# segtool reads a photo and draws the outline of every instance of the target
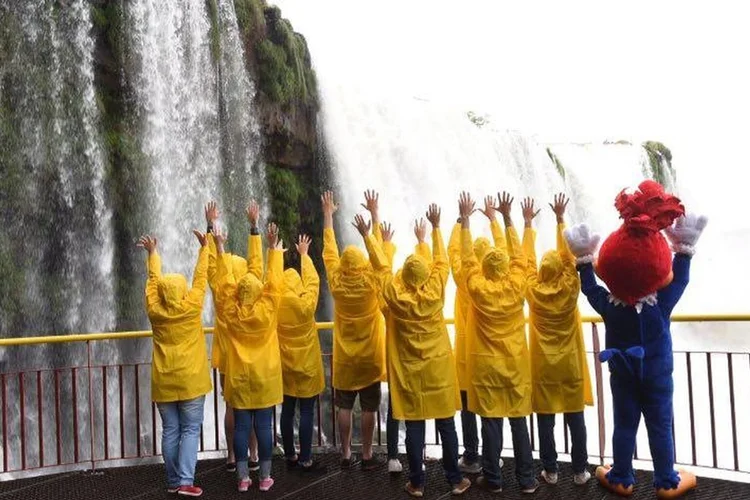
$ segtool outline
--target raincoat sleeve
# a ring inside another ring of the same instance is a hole
[[[522,253],[522,248],[520,240],[518,234],[516,230],[513,226],[507,226],[506,230],[507,248],[510,259],[513,259],[514,255]]]
[[[673,278],[670,284],[659,292],[657,297],[659,306],[662,310],[665,316],[670,316],[672,311],[681,297],[689,282],[689,276],[691,257],[685,254],[678,253],[674,255],[672,268],[673,272]]]
[[[389,241],[390,242],[384,242],[382,247],[385,255],[389,262],[389,264],[392,268],[393,261],[396,251],[396,247],[393,243]]]
[[[581,290],[587,298],[588,301],[597,313],[603,316],[607,306],[609,293],[605,288],[598,284],[595,275],[593,265],[589,263],[578,266],[578,270],[580,274],[581,284]]]
[[[526,228],[524,232],[523,243],[522,241],[523,252],[526,262],[526,275],[531,277],[537,274],[537,259],[535,249],[536,231],[530,228]]]
[[[260,234],[252,234],[248,236],[248,251],[247,256],[248,272],[254,275],[260,280],[262,280],[264,272],[263,265],[263,259],[262,238]]]
[[[433,254],[428,244],[424,242],[418,243],[415,247],[415,254],[423,258],[431,265],[433,262]]]
[[[217,261],[216,288],[217,299],[215,302],[217,308],[224,314],[230,316],[236,316],[238,308],[235,298],[237,287],[237,283],[233,274],[232,268],[229,264],[228,259],[222,258]]]
[[[240,320],[244,322],[249,322],[256,327],[269,328],[276,324],[279,307],[284,287],[283,270],[283,254],[282,250],[268,249],[268,270],[263,290],[263,294],[255,303],[249,313],[245,310],[240,310],[239,315]],[[276,334],[275,326],[271,333]]]
[[[507,245],[505,236],[501,226],[499,222],[496,219],[491,221],[490,227],[494,245],[496,248],[503,249],[507,249]]]
[[[333,228],[324,228],[323,255],[323,259],[326,272],[329,277],[338,270],[340,263],[340,257],[335,235]]]
[[[146,287],[146,300],[147,312],[151,313],[152,309],[159,303],[158,284],[161,277],[161,260],[160,256],[156,250],[155,250],[149,254],[147,263],[148,269],[148,275]]]
[[[204,301],[207,283],[208,263],[210,250],[208,245],[201,247],[199,254],[197,263],[194,272],[192,287],[188,293],[186,300],[195,307],[202,308]]]
[[[556,237],[556,248],[562,259],[564,265],[566,269],[572,268],[575,271],[575,257],[570,250],[570,249],[564,236],[564,232],[566,227],[564,223],[557,224]]]
[[[524,252],[517,249],[510,257],[509,272],[509,276],[511,287],[519,296],[523,297],[526,292],[528,280],[527,275],[527,270],[529,267],[528,258]],[[525,239],[531,241],[533,246],[534,238],[525,236]],[[533,230],[527,228],[525,232],[533,232]],[[516,240],[515,245],[519,244]],[[534,264],[534,269],[536,268],[536,264]]]
[[[213,233],[207,234],[209,251],[208,258],[208,265],[207,272],[208,282],[212,290],[215,289],[216,284],[217,264],[217,249],[215,239]]]
[[[461,249],[462,265],[457,275],[459,283],[463,286],[469,287],[473,281],[482,279],[479,263],[474,252],[471,232],[469,228],[461,230]]]
[[[365,244],[369,257],[374,269],[377,274],[386,273],[391,274],[391,263],[382,248],[377,242],[374,236],[369,235],[365,240]]]
[[[457,279],[461,268],[462,240],[462,228],[460,223],[456,223],[453,227],[449,240],[448,248],[447,253],[448,251],[449,260],[451,271],[455,279]]]
[[[304,289],[302,300],[304,304],[305,314],[312,316],[316,312],[320,290],[320,279],[312,259],[307,255],[301,256],[301,276]]]
[[[433,243],[432,258],[428,262],[432,261],[432,266],[430,280],[437,279],[439,286],[439,291],[442,293],[447,283],[450,270],[448,255],[446,250],[441,232],[439,228],[435,228],[432,232],[432,245]],[[424,243],[420,246],[428,247]]]

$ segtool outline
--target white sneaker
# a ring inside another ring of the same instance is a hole
[[[400,473],[403,471],[403,467],[401,463],[398,459],[389,459],[388,462],[388,472],[391,473]]]
[[[558,480],[558,473],[554,472],[547,472],[543,470],[541,473],[542,478],[546,481],[545,482],[552,485],[557,484]]]
[[[574,483],[577,485],[581,486],[586,484],[591,478],[591,473],[587,470],[586,469],[583,473],[577,474],[574,475]]]
[[[459,469],[463,472],[469,474],[478,474],[483,470],[479,461],[473,463],[467,463],[463,457],[458,460]]]

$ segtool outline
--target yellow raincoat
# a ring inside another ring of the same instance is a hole
[[[340,390],[358,390],[386,379],[385,352],[385,322],[379,306],[380,284],[372,265],[360,250],[353,246],[347,247],[340,257],[333,228],[325,228],[324,233],[323,257],[329,284],[329,289],[334,300],[333,361],[333,387]],[[374,236],[368,235],[369,245],[379,245]]]
[[[452,274],[457,287],[454,306],[455,350],[456,363],[460,390],[467,390],[466,363],[466,320],[470,303],[470,299],[464,286],[457,278],[461,269],[461,223],[456,223],[453,228],[449,241],[448,252]],[[493,220],[490,225],[495,248],[506,249],[506,240],[502,229],[497,221]],[[491,247],[490,241],[483,237],[479,237],[474,242],[474,249],[476,257],[480,261]],[[512,226],[507,230],[516,232]]]
[[[473,249],[470,230],[464,229],[462,233],[462,268],[458,278],[466,288],[472,304],[467,319],[467,331],[472,332],[467,337],[467,405],[469,410],[483,417],[522,417],[531,414],[531,378],[523,308],[526,289],[526,262],[515,231],[509,232],[509,252],[492,248],[483,259],[481,269]]]
[[[145,293],[147,312],[153,331],[152,392],[152,400],[158,403],[190,400],[206,394],[212,390],[205,339],[201,317],[207,282],[207,272],[209,248],[201,247],[193,279],[192,288],[188,291],[187,282],[184,276],[177,274],[161,275],[161,260],[156,250],[150,254],[148,260],[148,277]]]
[[[593,405],[593,397],[584,344],[581,319],[577,303],[580,290],[580,283],[573,256],[563,236],[564,224],[557,224],[557,249],[544,254],[538,272],[533,238],[529,243],[524,242],[524,252],[528,258],[528,286],[526,296],[529,305],[530,317],[529,342],[533,387],[533,412],[544,414],[569,413],[583,411],[585,405]]]
[[[225,318],[219,313],[220,309],[217,303],[217,253],[215,241],[213,234],[209,234],[208,282],[211,289],[214,303],[215,319],[212,347],[211,366],[217,369],[222,376],[225,372],[227,342],[227,324]],[[235,279],[239,280],[247,273],[248,267],[246,259],[229,253],[224,253],[223,258],[228,260],[226,265],[232,269]]]
[[[283,253],[278,250],[269,250],[269,270],[265,285],[251,271],[237,282],[224,260],[219,260],[217,275],[219,298],[218,302],[227,321],[230,341],[226,353],[225,398],[233,409],[263,409],[281,403],[283,399],[282,368],[277,331],[278,313],[284,286],[283,273]]]
[[[393,415],[395,420],[418,420],[452,418],[461,406],[454,358],[443,314],[446,284],[449,272],[449,265],[441,234],[438,229],[433,231],[433,255],[424,258],[425,251],[429,252],[429,246],[423,243],[417,246],[415,254],[407,258],[403,268],[394,277],[390,270],[390,263],[383,261],[382,253],[368,242],[368,250],[371,257],[376,256],[375,265],[383,281],[383,295],[386,308],[387,329],[389,333],[387,343],[389,384]]]
[[[288,269],[284,272],[285,290],[282,298],[279,312],[278,331],[283,373],[283,391],[285,395],[301,398],[307,398],[318,395],[324,390],[325,382],[320,344],[315,321],[315,313],[318,301],[320,280],[312,260],[305,254],[301,259],[301,275],[294,269]]]

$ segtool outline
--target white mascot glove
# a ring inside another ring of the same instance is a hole
[[[691,255],[693,255],[695,251],[694,247],[702,233],[708,222],[707,217],[694,214],[688,214],[678,218],[672,226],[665,229],[664,231],[672,246],[673,252]]]
[[[594,254],[600,242],[600,236],[597,234],[591,234],[586,224],[579,224],[564,230],[564,235],[571,252],[576,258],[576,265],[593,263],[594,259]]]

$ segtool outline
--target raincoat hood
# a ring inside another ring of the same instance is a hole
[[[426,282],[429,277],[430,271],[426,260],[419,255],[413,254],[408,257],[403,267],[402,274],[402,278],[405,285],[409,288],[414,289],[418,288]]]
[[[232,255],[231,260],[231,266],[233,274],[236,279],[240,279],[246,275],[248,271],[248,267],[246,259],[236,255]]]
[[[473,247],[475,255],[478,261],[481,262],[484,257],[487,253],[492,247],[492,245],[488,238],[484,237],[479,237],[474,240]]]
[[[363,252],[358,248],[350,245],[346,247],[340,258],[340,269],[345,274],[355,274],[364,271],[367,267],[368,261]]]
[[[496,281],[508,272],[509,268],[509,257],[507,252],[492,247],[487,253],[482,260],[482,271],[485,278],[492,281]]]
[[[538,279],[540,283],[549,283],[554,281],[562,275],[564,265],[561,257],[558,251],[554,250],[550,250],[543,255],[538,272]]]
[[[187,294],[188,290],[187,280],[182,274],[164,274],[159,281],[158,288],[159,296],[163,304],[167,307],[174,307],[180,304]]]
[[[284,275],[285,289],[287,293],[291,293],[296,296],[299,297],[303,295],[305,291],[305,289],[300,275],[296,269],[289,268],[284,271]]]
[[[260,297],[263,290],[263,285],[259,279],[253,274],[247,274],[238,282],[238,298],[242,306],[253,305]]]

